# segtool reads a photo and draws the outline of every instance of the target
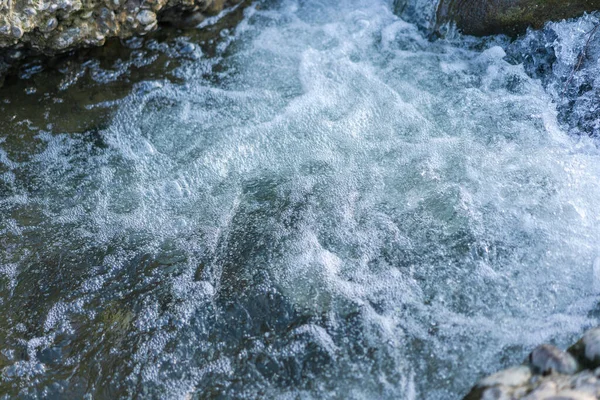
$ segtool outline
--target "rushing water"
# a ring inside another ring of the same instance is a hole
[[[168,79],[159,76],[132,84],[125,97],[100,101],[102,85],[87,97],[84,108],[79,96],[69,104],[86,112],[113,107],[115,114],[78,134],[63,132],[61,123],[78,115],[66,112],[51,123],[47,104],[64,104],[64,98],[43,95],[32,109],[21,110],[19,95],[1,92],[5,101],[0,144],[0,394],[7,398],[246,398],[359,398],[459,399],[481,375],[521,361],[530,349],[544,340],[564,345],[597,321],[600,286],[600,154],[595,141],[567,118],[589,109],[575,95],[566,106],[559,89],[566,78],[565,40],[588,32],[594,17],[554,25],[512,44],[501,38],[484,41],[466,38],[429,41],[414,26],[394,16],[390,2],[382,0],[283,0],[254,2],[236,29],[222,32],[211,56],[186,43],[183,52],[195,55],[178,61]],[[565,63],[548,75],[535,62]],[[586,78],[578,70],[573,85],[582,85]],[[579,51],[571,41],[571,61]],[[534,48],[543,56],[531,58]]]

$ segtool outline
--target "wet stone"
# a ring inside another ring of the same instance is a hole
[[[571,354],[563,351],[552,345],[545,344],[540,346],[533,350],[529,357],[530,365],[534,372],[544,375],[553,373],[572,374],[576,372],[577,368],[577,363]]]
[[[47,33],[51,32],[56,29],[56,28],[58,25],[58,20],[55,18],[50,18],[40,29],[42,32]]]
[[[501,386],[499,385],[507,386],[520,386],[526,384],[527,382],[532,376],[530,368],[523,366],[517,366],[496,373],[481,380],[477,385],[482,387]]]
[[[137,15],[136,19],[143,25],[149,25],[155,22],[156,20],[156,15],[154,12],[147,10],[143,10]]]
[[[541,384],[528,395],[523,399],[530,400],[542,400],[554,395],[557,393],[557,384],[553,382],[545,382]]]
[[[586,332],[583,337],[584,351],[585,358],[593,364],[593,368],[600,366],[600,328],[595,328]]]
[[[18,39],[20,39],[23,35],[24,34],[22,28],[18,26],[13,26],[11,29],[12,36]]]

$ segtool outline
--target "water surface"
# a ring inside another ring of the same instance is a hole
[[[547,340],[564,346],[597,321],[600,277],[593,272],[600,239],[600,157],[594,138],[574,134],[559,116],[554,80],[535,77],[531,61],[518,59],[532,43],[459,38],[429,42],[417,28],[395,16],[387,0],[304,1],[259,1],[245,9],[237,29],[222,31],[211,55],[196,45],[188,48],[167,75],[134,80],[122,95],[89,98],[80,111],[111,109],[93,125],[80,125],[78,134],[48,116],[20,114],[9,97],[0,135],[0,343],[0,392],[6,398],[361,398],[459,399],[481,375],[521,361],[534,346]],[[60,103],[61,93],[90,93],[69,84],[70,90],[49,96],[39,104]],[[565,22],[555,28],[582,30]]]

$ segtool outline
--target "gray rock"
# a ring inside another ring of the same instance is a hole
[[[584,353],[586,360],[590,363],[592,368],[600,367],[600,328],[595,328],[586,332],[583,337]]]
[[[532,400],[583,400],[600,399],[600,328],[595,328],[586,332],[583,338],[565,352],[551,345],[541,345],[534,349],[529,357],[529,366],[520,366],[507,369],[480,380],[466,396],[464,400],[502,399],[501,398]],[[531,375],[532,371],[538,375]],[[578,371],[581,366],[583,370]]]
[[[524,385],[532,376],[530,368],[523,366],[516,366],[518,367],[513,367],[500,371],[479,381],[478,386],[484,387],[503,386],[514,387]]]
[[[44,33],[48,33],[51,32],[56,29],[58,25],[58,21],[56,18],[52,17],[48,19],[46,23],[42,25],[39,29]]]
[[[149,25],[155,23],[157,18],[155,13],[151,11],[147,10],[143,10],[137,15],[136,19],[143,25]]]
[[[529,363],[534,372],[546,375],[551,373],[572,374],[576,372],[578,367],[577,362],[572,355],[551,345],[546,344],[536,347],[529,356]]]
[[[563,390],[554,396],[546,397],[545,400],[596,400],[596,397],[580,391],[576,390]]]
[[[557,383],[549,381],[551,382],[545,382],[529,393],[524,399],[527,400],[543,400],[556,394],[557,392]]]
[[[19,39],[22,37],[24,33],[22,28],[18,26],[12,26],[11,31],[12,36],[15,38]]]

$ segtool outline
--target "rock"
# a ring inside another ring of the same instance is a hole
[[[514,387],[524,385],[532,376],[530,368],[523,366],[517,366],[496,373],[481,380],[477,385],[481,387],[504,386]]]
[[[512,367],[482,379],[477,384],[467,395],[463,400],[482,400],[488,398],[499,399],[503,398],[533,400],[583,400],[600,399],[600,327],[587,331],[579,341],[565,352],[554,346],[546,344],[539,346],[532,351],[529,357],[529,367],[525,366]],[[584,369],[579,371],[580,366]]]
[[[139,22],[143,25],[149,25],[155,22],[157,18],[155,13],[151,11],[147,10],[142,10],[137,16],[136,18],[138,22]]]
[[[475,387],[465,398],[465,400],[473,400],[488,399],[492,400],[511,399],[511,392],[516,388],[526,385],[532,376],[530,368],[526,366],[518,366],[503,370],[480,380]]]
[[[574,357],[570,354],[561,350],[554,346],[548,344],[539,346],[533,350],[529,356],[529,363],[534,372],[545,375],[553,373],[572,374],[576,372],[578,367],[577,362]]]
[[[19,39],[23,36],[23,31],[21,27],[17,26],[13,26],[11,29],[11,33],[14,38]]]
[[[600,367],[600,326],[587,331],[581,340],[567,350],[577,359],[577,361],[588,369],[594,369]]]
[[[455,23],[459,30],[467,34],[481,36],[496,34],[507,34],[513,36],[524,32],[529,26],[539,30],[547,21],[558,20],[576,17],[584,13],[600,9],[600,0],[572,0],[568,1],[560,0],[440,0],[434,2],[423,0],[395,0],[396,11],[403,17],[414,21],[424,28],[434,32],[440,32],[442,26],[446,23],[451,22]]]
[[[525,397],[523,398],[526,400],[542,400],[552,396],[557,393],[557,383],[549,381],[551,382],[544,382]]]
[[[511,398],[509,390],[505,387],[499,386],[500,387],[495,387],[487,389],[483,392],[481,399],[484,400],[510,400]]]
[[[45,24],[44,24],[39,28],[41,32],[46,33],[52,32],[52,31],[56,29],[58,25],[58,21],[56,18],[52,17],[50,18],[49,18]]]
[[[554,396],[546,397],[546,400],[596,400],[596,397],[580,391],[574,390],[565,390],[558,393]]]
[[[48,1],[32,0],[14,0],[4,1],[0,0],[0,59],[2,56],[1,52],[17,48],[26,48],[48,55],[54,55],[78,48],[101,45],[110,37],[126,38],[136,35],[143,35],[156,28],[162,14],[177,10],[177,14],[185,19],[188,14],[192,16],[187,26],[191,26],[194,22],[203,20],[204,16],[220,12],[225,7],[238,3],[244,0],[69,0]]]

